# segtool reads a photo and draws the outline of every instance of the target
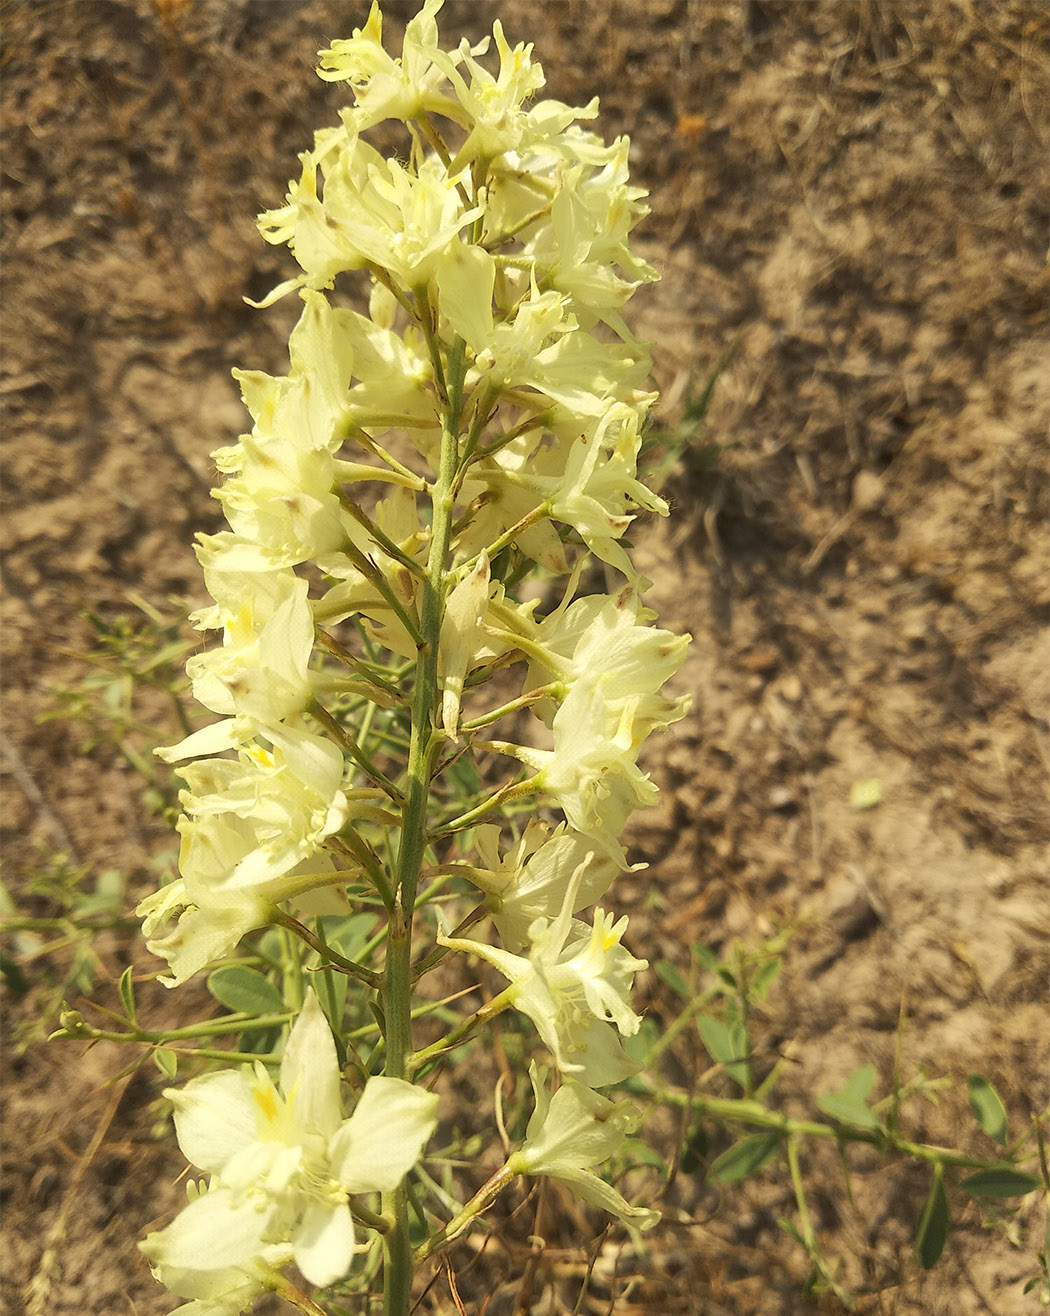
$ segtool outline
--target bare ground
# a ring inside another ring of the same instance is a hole
[[[676,514],[636,537],[663,624],[692,631],[695,645],[678,684],[695,694],[695,712],[648,759],[664,797],[632,837],[652,868],[627,884],[636,952],[681,963],[690,942],[723,948],[794,926],[783,975],[758,1026],[766,1054],[789,1056],[786,1105],[801,1114],[863,1061],[876,1064],[883,1094],[895,1063],[955,1077],[938,1104],[910,1107],[917,1137],[988,1154],[966,1111],[965,1074],[976,1069],[998,1085],[1017,1130],[1047,1104],[1047,450],[1047,9],[1040,3],[681,0],[488,4],[449,0],[441,30],[476,37],[499,15],[511,39],[534,39],[553,95],[577,104],[600,93],[604,133],[630,132],[634,173],[653,195],[641,245],[664,281],[631,304],[653,348],[668,429],[728,352],[702,432],[669,482]],[[50,906],[25,888],[49,855],[128,876],[127,904],[154,883],[148,859],[171,846],[170,832],[146,816],[137,779],[109,749],[81,754],[82,727],[38,719],[54,707],[54,686],[82,680],[91,635],[79,611],[127,613],[129,591],[155,602],[203,593],[189,540],[218,524],[208,453],[243,427],[229,368],[242,363],[281,373],[290,309],[245,307],[287,272],[254,232],[253,213],[280,197],[313,128],[334,118],[336,98],[309,73],[316,48],[364,21],[364,4],[233,0],[10,1],[3,12],[4,214],[4,789],[5,879],[19,908],[44,917]],[[9,1260],[3,1311],[150,1315],[171,1309],[134,1245],[176,1203],[181,1159],[156,1133],[160,1074],[103,1089],[126,1055],[7,1043],[4,1226]],[[940,1267],[924,1276],[909,1256],[926,1182],[909,1168],[861,1162],[853,1207],[821,1161],[817,1228],[865,1312],[1019,1314],[1037,1307],[1020,1289],[1036,1268],[1039,1220],[1031,1198],[1009,1227],[983,1228],[976,1208],[953,1198],[957,1226]],[[775,1223],[792,1209],[785,1174],[772,1170],[718,1200],[700,1177],[680,1174],[664,1203],[668,1223],[642,1259],[625,1257],[626,1293],[589,1311],[745,1314],[841,1310],[834,1298],[805,1298],[806,1259]],[[29,992],[6,996],[6,1024],[18,1038],[69,962],[60,946],[23,963]],[[103,1002],[130,956],[149,967],[131,932],[114,930],[98,941]],[[576,1267],[552,1253],[531,1310],[557,1311]],[[876,778],[878,806],[853,808],[850,789]],[[388,5],[390,38],[412,7]],[[667,1005],[653,980],[653,1017]],[[154,1018],[171,1006],[146,994]]]

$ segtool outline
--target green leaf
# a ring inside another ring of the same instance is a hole
[[[330,947],[345,958],[357,961],[369,940],[376,922],[375,916],[368,913],[360,913],[348,915],[326,916],[321,921],[325,940]]]
[[[475,767],[466,757],[458,760],[448,768],[446,775],[455,784],[459,798],[468,798],[479,793],[482,788],[481,779]]]
[[[631,1166],[646,1166],[657,1169],[665,1175],[669,1168],[663,1157],[655,1150],[638,1138],[627,1139],[623,1147],[623,1152],[629,1157]]]
[[[752,1135],[744,1138],[717,1157],[707,1170],[707,1180],[712,1183],[727,1184],[738,1182],[760,1169],[775,1153],[779,1147],[780,1139],[778,1135],[768,1133]]]
[[[757,1000],[765,1000],[770,987],[780,973],[782,966],[782,959],[779,955],[761,965],[751,982],[751,993]]]
[[[712,1059],[723,1066],[727,1075],[746,1091],[750,1084],[749,1048],[746,1030],[739,1020],[724,1021],[714,1016],[700,1015],[697,1021],[702,1040]]]
[[[976,1120],[983,1132],[999,1145],[1005,1147],[1007,1139],[1007,1118],[1005,1108],[997,1092],[990,1082],[978,1074],[969,1074],[968,1079],[970,1106]]]
[[[978,1171],[961,1182],[960,1186],[970,1197],[991,1197],[1000,1198],[1024,1195],[1040,1188],[1041,1182],[1036,1176],[1017,1170],[1010,1166],[1004,1165]]]
[[[688,998],[691,994],[690,990],[682,975],[676,967],[665,961],[660,961],[655,965],[657,974],[664,983],[677,995],[683,998]]]
[[[127,1016],[132,1025],[137,1025],[137,1021],[133,982],[133,968],[129,965],[122,974],[118,986],[118,991]]]
[[[279,1027],[278,1028],[255,1029],[238,1035],[235,1042],[235,1050],[244,1053],[258,1055],[262,1057],[269,1056],[277,1049],[282,1037],[282,1031]]]
[[[282,1012],[286,1009],[284,1001],[272,983],[259,972],[242,965],[231,965],[215,970],[207,979],[207,988],[216,999],[230,1010],[259,1016]]]
[[[698,960],[702,967],[712,972],[716,971],[719,963],[718,959],[714,952],[701,943],[697,942],[692,944],[690,949],[694,957]]]
[[[641,1025],[636,1033],[623,1039],[623,1047],[628,1056],[645,1068],[650,1064],[650,1056],[662,1039],[662,1029],[653,1017],[648,1015],[643,1017]],[[642,1076],[642,1087],[631,1090],[649,1093],[652,1087]]]
[[[159,1069],[170,1081],[176,1078],[178,1061],[176,1053],[166,1048],[158,1048],[153,1051],[153,1059]]]
[[[941,1257],[949,1232],[949,1208],[941,1174],[935,1171],[930,1191],[920,1216],[916,1230],[915,1251],[923,1267],[929,1271]]]
[[[879,1120],[866,1101],[875,1082],[875,1068],[867,1064],[853,1072],[841,1090],[817,1098],[817,1106],[824,1112],[839,1122],[864,1129],[876,1130],[881,1127]]]

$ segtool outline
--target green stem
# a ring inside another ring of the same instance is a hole
[[[331,713],[315,699],[309,706],[309,710],[325,727],[373,784],[385,793],[398,808],[404,805],[404,798],[398,789],[370,760],[357,744],[352,735],[338,723]]]
[[[799,1216],[803,1241],[811,1256],[815,1250],[815,1236],[804,1190],[798,1150],[799,1142],[799,1135],[793,1134],[786,1139],[786,1150],[789,1170]]]
[[[398,302],[410,315],[414,314],[411,302],[407,296],[390,274],[383,266],[375,263],[369,263],[367,267],[372,275],[393,295]]]
[[[359,675],[362,680],[372,686],[377,687],[399,703],[402,701],[402,694],[398,687],[375,670],[375,666],[353,654],[321,627],[316,626],[315,635],[319,645]]]
[[[384,1216],[372,1211],[362,1204],[359,1200],[355,1199],[350,1206],[353,1217],[368,1227],[382,1234],[389,1233],[391,1226],[391,1221]]]
[[[714,996],[712,991],[694,995],[687,1006],[653,1046],[647,1061],[647,1067],[651,1073],[655,1073],[657,1060],[689,1025],[695,1016],[709,1005]]]
[[[836,1140],[841,1143],[865,1143],[889,1151],[923,1160],[935,1165],[975,1169],[986,1169],[1001,1162],[962,1154],[947,1148],[913,1142],[889,1130],[870,1130],[818,1121],[790,1118],[762,1105],[759,1101],[745,1098],[725,1098],[701,1097],[675,1089],[660,1089],[659,1099],[675,1105],[687,1106],[699,1114],[705,1114],[717,1119],[770,1130],[787,1138],[809,1136]]]
[[[518,1175],[509,1162],[490,1178],[474,1196],[442,1230],[426,1241],[416,1252],[416,1262],[421,1261],[433,1254],[436,1250],[462,1233],[477,1216],[481,1214]]]
[[[786,1153],[799,1219],[802,1241],[813,1267],[823,1278],[831,1290],[845,1306],[849,1305],[849,1297],[836,1280],[818,1244],[806,1197],[799,1155],[800,1135],[792,1134],[786,1138]]]
[[[478,1028],[500,1013],[511,1007],[513,1003],[512,988],[508,987],[485,1005],[454,1028],[443,1038],[409,1057],[409,1070],[413,1073],[417,1072],[430,1061],[448,1052],[471,1035]]]
[[[559,682],[553,682],[546,685],[535,688],[527,693],[487,713],[460,723],[459,731],[472,731],[488,726],[510,713],[518,711],[544,699],[565,694],[566,686]]]
[[[417,891],[427,843],[428,800],[437,742],[434,735],[438,690],[438,646],[444,607],[445,571],[452,533],[454,502],[451,489],[458,465],[458,434],[465,359],[461,340],[450,353],[447,375],[441,368],[440,348],[434,329],[434,314],[427,295],[421,294],[417,299],[444,406],[438,474],[432,489],[433,508],[431,545],[422,593],[420,631],[413,696],[412,722],[401,834],[396,866],[393,909],[389,920],[383,999],[386,1049],[384,1075],[407,1080],[411,1053],[412,953],[411,929]],[[413,1268],[407,1191],[403,1184],[384,1196],[383,1211],[395,1221],[385,1239],[384,1316],[409,1316]]]
[[[549,517],[549,511],[547,503],[542,503],[526,514],[482,551],[491,561],[505,548],[512,543],[521,533]],[[462,565],[459,570],[464,577],[476,565],[483,554],[479,553]]]
[[[360,981],[373,990],[379,987],[381,980],[380,976],[367,968],[343,957],[324,942],[314,933],[291,915],[281,912],[273,921],[303,941],[321,956],[322,960],[347,975]]]
[[[414,980],[418,980],[443,960],[449,952],[449,948],[442,946],[438,946],[428,955],[417,963],[414,970]],[[452,933],[452,937],[460,937],[489,913],[487,903],[482,903],[474,908],[456,927]]]
[[[291,1011],[298,1013],[302,1008],[304,997],[301,951],[295,940],[295,936],[285,921],[287,916],[282,911],[278,911],[273,921],[275,925],[283,928],[281,964],[283,996],[286,1004]]]
[[[472,454],[471,460],[475,462],[482,460],[491,456],[523,434],[533,429],[547,427],[551,417],[550,413],[545,411],[527,417],[486,446],[476,449]]]
[[[425,111],[415,118],[415,120],[427,141],[441,160],[447,169],[450,165],[452,158],[448,146],[440,135],[429,113]],[[466,197],[466,203],[469,209],[471,202]]]
[[[450,395],[433,308],[425,287],[416,296],[417,307],[415,318],[423,331],[434,374],[434,382],[444,414],[444,420],[442,428],[442,456],[445,437],[448,427],[446,422],[450,414]],[[457,436],[457,466],[458,464],[458,433]],[[448,488],[452,487],[449,481]]]
[[[353,564],[374,587],[404,627],[413,642],[418,646],[422,641],[422,633],[392,589],[389,582],[375,563],[350,540],[345,539],[341,549]]]
[[[425,579],[425,573],[420,564],[403,552],[399,546],[386,535],[374,520],[343,491],[339,489],[338,496],[340,504],[354,520],[366,530],[387,555],[397,561],[419,579]]]
[[[283,1279],[281,1283],[276,1289],[277,1294],[286,1301],[290,1303],[306,1316],[327,1316],[324,1310],[290,1281]]]
[[[513,240],[516,235],[532,224],[538,222],[549,214],[552,204],[548,201],[536,210],[526,215],[514,224],[499,232],[482,245],[486,250],[495,253],[500,246],[506,245]]]
[[[415,1007],[411,1013],[412,1021],[432,1015],[443,1009],[453,997],[431,1002]],[[346,1033],[345,1037],[348,1042],[356,1042],[371,1038],[379,1031],[379,1026],[375,1021],[358,1027]],[[374,1072],[376,1068],[372,1063],[375,1058],[375,1051],[369,1060],[370,1071]],[[378,1045],[383,1045],[385,1054],[385,1045],[380,1037]]]
[[[368,875],[388,912],[392,908],[393,896],[379,857],[369,842],[352,827],[346,826],[341,834],[331,839],[335,847],[342,854],[360,865]]]
[[[422,493],[425,488],[425,480],[400,462],[366,431],[349,422],[345,427],[336,431],[345,439],[354,439],[369,452],[383,461],[389,469],[385,471],[370,464],[341,460],[336,465],[336,474],[343,481],[349,483],[352,478],[374,480],[385,483],[393,483]],[[432,427],[430,423],[408,417],[381,414],[375,416],[373,423],[379,428],[415,429]]]
[[[227,1064],[231,1063],[253,1065],[259,1062],[269,1066],[278,1067],[282,1061],[279,1055],[243,1052],[206,1048],[178,1047],[165,1048],[179,1055],[217,1061]]]
[[[510,783],[499,790],[485,801],[431,833],[434,838],[445,836],[470,826],[494,809],[510,801],[535,792],[539,784],[539,774],[518,783]]]
[[[165,1047],[176,1041],[277,1027],[289,1022],[294,1016],[293,1011],[261,1016],[234,1014],[210,1021],[168,1031],[150,1031],[146,1030],[122,1031],[97,1029],[81,1020],[74,1020],[50,1036],[57,1038],[94,1041],[135,1042]]]
[[[460,464],[454,485],[454,493],[458,497],[468,470],[474,459],[479,440],[485,428],[495,413],[498,400],[498,389],[486,385],[480,395],[476,395],[473,403],[474,412],[460,456]]]

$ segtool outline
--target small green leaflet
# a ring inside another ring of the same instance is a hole
[[[1041,1188],[1041,1181],[1035,1176],[1015,1169],[1011,1166],[1006,1165],[978,1171],[960,1183],[960,1188],[972,1197],[987,1197],[1002,1198],[1023,1195]]]
[[[997,1092],[988,1080],[977,1074],[969,1074],[968,1081],[970,1106],[976,1120],[982,1131],[1000,1146],[1005,1147],[1007,1139],[1007,1118],[1005,1108]]]
[[[689,987],[678,969],[667,961],[658,961],[655,967],[657,974],[666,985],[680,997],[687,998],[691,995]]]
[[[177,1073],[177,1056],[175,1052],[165,1048],[159,1048],[153,1051],[153,1059],[160,1071],[170,1080],[174,1080]]]
[[[756,1134],[744,1138],[717,1157],[708,1169],[706,1178],[711,1183],[726,1184],[738,1182],[756,1171],[770,1159],[779,1147],[780,1139],[777,1134]]]
[[[949,1233],[949,1208],[941,1174],[938,1166],[935,1170],[930,1191],[920,1216],[916,1230],[915,1251],[924,1269],[930,1270],[940,1258]]]
[[[137,1026],[137,1021],[133,983],[133,968],[129,965],[122,973],[118,986],[118,991],[128,1019],[133,1026]]]
[[[751,991],[758,1000],[765,1000],[770,987],[780,973],[782,966],[782,960],[779,955],[761,965],[751,982]]]
[[[746,1091],[749,1085],[750,1073],[748,1057],[749,1049],[747,1033],[742,1023],[734,1019],[726,1022],[714,1016],[700,1015],[697,1024],[705,1047],[713,1059],[724,1067],[728,1076]]]
[[[242,965],[231,965],[216,970],[208,976],[207,988],[217,1000],[231,1011],[259,1016],[285,1012],[286,1006],[277,989],[259,972]]]
[[[693,943],[690,948],[693,955],[698,961],[702,967],[707,969],[713,973],[717,970],[719,963],[717,956],[711,950],[699,943]]]
[[[852,1125],[861,1129],[878,1130],[881,1126],[879,1120],[868,1104],[867,1099],[874,1085],[876,1074],[873,1066],[865,1065],[853,1072],[839,1091],[818,1097],[817,1104],[822,1111],[841,1123]]]

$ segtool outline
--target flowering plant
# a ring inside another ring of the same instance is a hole
[[[621,316],[628,298],[656,275],[627,245],[645,195],[628,181],[626,137],[607,144],[581,125],[598,111],[535,98],[545,80],[527,45],[511,46],[495,22],[496,72],[483,63],[489,42],[442,50],[435,21],[443,0],[428,0],[407,26],[400,58],[385,52],[378,6],[360,31],[320,52],[320,77],[346,85],[354,100],[303,154],[284,203],[259,217],[264,239],[288,246],[301,269],[260,304],[297,292],[303,308],[290,340],[288,375],[236,372],[253,429],[215,455],[228,531],[199,537],[198,553],[214,604],[194,619],[222,641],[187,664],[196,699],[220,718],[161,753],[183,776],[180,877],[141,903],[148,946],[167,961],[171,987],[234,953],[244,934],[276,927],[313,955],[319,983],[353,982],[375,1002],[376,1031],[344,1035],[338,993],[298,989],[276,1084],[263,1064],[206,1074],[170,1091],[181,1148],[210,1181],[191,1186],[188,1207],[142,1245],[159,1278],[186,1299],[185,1316],[242,1312],[263,1289],[277,1289],[306,1312],[323,1310],[285,1276],[291,1262],[319,1289],[338,1283],[381,1241],[386,1312],[407,1314],[414,1264],[463,1231],[517,1175],[549,1175],[636,1228],[654,1224],[656,1212],[630,1205],[594,1172],[638,1123],[634,1107],[599,1093],[638,1070],[624,1045],[641,1023],[629,1000],[634,975],[647,966],[621,944],[628,920],[593,907],[628,864],[620,835],[629,816],[658,793],[637,762],[645,738],[685,715],[688,700],[661,695],[689,641],[655,627],[624,538],[637,512],[669,509],[638,477],[640,439],[651,403],[648,356]],[[413,1240],[408,1181],[437,1123],[437,1099],[428,1089],[448,1052],[510,1008],[529,1018],[558,1075],[530,1069],[536,1104],[522,1144],[465,1207],[417,1210],[428,1232]],[[452,952],[488,961],[509,985],[478,1011],[424,1045],[413,1030],[421,978]],[[326,933],[360,909],[381,910],[381,931],[351,953]],[[478,894],[454,930],[427,915],[451,889]],[[364,134],[391,119],[406,133],[398,158],[383,158]],[[353,272],[368,285],[368,314],[336,303]],[[623,579],[611,592],[582,593],[588,563]],[[340,1062],[361,1091],[346,1119]],[[468,800],[449,783],[467,778],[476,788]]]

